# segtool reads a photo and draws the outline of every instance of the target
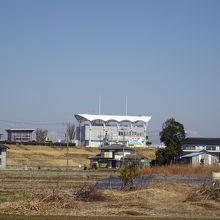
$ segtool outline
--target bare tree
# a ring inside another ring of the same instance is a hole
[[[74,123],[67,123],[66,132],[66,134],[67,142],[72,141],[74,139],[76,130],[76,127]]]
[[[36,141],[40,143],[44,142],[46,135],[47,137],[48,131],[49,130],[45,130],[38,128],[36,130]]]

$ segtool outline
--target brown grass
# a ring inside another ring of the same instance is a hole
[[[141,147],[135,147],[134,150],[134,152],[138,154],[142,154],[144,156],[146,161],[150,161],[155,159],[156,158],[155,155],[157,148],[153,147],[149,147],[145,148]]]
[[[202,186],[197,190],[191,191],[187,196],[185,201],[191,201],[193,202],[198,201],[213,200],[219,202],[220,202],[220,184],[218,183],[212,184],[205,184]]]
[[[18,165],[39,166],[66,166],[67,162],[67,149],[64,147],[37,146],[20,145],[7,145],[11,148],[8,151],[8,156],[7,165]],[[69,147],[69,165],[72,166],[86,165],[87,167],[89,164],[88,156],[89,158],[89,156],[97,154],[99,152],[98,148],[78,147]]]
[[[78,199],[84,201],[104,201],[106,199],[103,193],[104,192],[100,190],[94,185],[96,184],[86,184],[82,186],[75,194],[76,199]]]
[[[157,184],[153,184],[138,190],[131,191],[111,190],[102,190],[102,193],[105,199],[101,201],[99,200],[92,201],[82,200],[75,197],[76,192],[78,192],[82,182],[75,186],[65,183],[65,186],[58,182],[56,186],[52,187],[51,182],[44,181],[44,187],[39,189],[38,185],[31,187],[29,191],[25,190],[28,196],[14,201],[0,203],[0,214],[40,215],[61,215],[84,216],[114,216],[138,216],[161,217],[170,217],[174,218],[185,217],[208,217],[214,219],[220,215],[220,206],[219,202],[209,200],[205,201],[195,201],[197,202],[186,201],[186,198],[190,191],[195,191],[199,190],[199,186],[194,186],[183,184],[167,183]],[[27,187],[27,176],[33,176],[35,180],[33,184],[39,180],[44,178],[49,175],[53,178],[58,175],[62,175],[59,178],[63,181],[70,180],[68,175],[71,175],[72,182],[77,177],[70,172],[64,175],[60,171],[60,173],[53,174],[53,172],[27,172],[21,171],[17,174],[19,178],[19,184],[23,183],[24,187]],[[12,175],[9,173],[4,172],[2,178],[10,184],[10,186],[2,185],[9,190],[14,189],[18,186],[18,182],[11,183]],[[21,175],[25,175],[25,178],[21,179]],[[6,174],[11,176],[5,177]],[[48,181],[52,178],[48,177]],[[13,177],[15,174],[13,170]]]
[[[195,167],[188,165],[172,165],[168,166],[154,166],[156,167],[144,166],[145,167],[141,168],[141,171],[140,171],[142,175],[158,174],[169,175],[190,176],[211,176],[212,174],[212,172],[220,172],[220,166],[199,166]]]

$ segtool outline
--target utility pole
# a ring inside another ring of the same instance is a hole
[[[67,147],[67,169],[69,166],[69,157],[68,159],[69,155],[69,141],[68,134],[66,131],[66,135]]]

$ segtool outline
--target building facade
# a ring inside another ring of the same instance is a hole
[[[7,151],[8,147],[0,143],[0,168],[4,169],[5,167],[6,169]]]
[[[127,146],[135,147],[136,146],[146,146],[146,142],[148,138],[147,135],[147,125],[151,117],[147,116],[122,116],[100,115],[76,114],[75,117],[79,123],[76,132],[76,140],[78,141],[78,145],[84,146],[97,147],[101,146],[101,145],[105,139],[110,144],[124,144]]]
[[[32,140],[32,132],[35,130],[33,129],[8,129],[6,130],[8,134],[8,141],[17,142],[31,142]]]
[[[184,143],[181,148],[183,152],[183,155],[195,152],[203,151],[204,150],[210,153],[214,154],[218,156],[220,156],[220,138],[203,138],[191,137],[185,139]]]

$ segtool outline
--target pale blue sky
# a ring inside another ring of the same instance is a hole
[[[44,122],[48,123],[73,121],[72,113],[98,113],[98,96],[102,95],[102,114],[125,114],[125,96],[128,96],[128,115],[151,115],[152,119],[149,124],[149,131],[157,131],[149,134],[151,140],[158,143],[158,132],[166,119],[172,117],[184,124],[188,134],[207,137],[219,137],[220,125],[220,97],[220,0],[139,0],[135,1],[121,0],[80,0],[76,1],[72,0],[25,0],[0,0],[0,91],[1,97],[0,120]],[[0,121],[0,134],[7,128],[42,127],[38,125],[7,123]],[[51,125],[47,128],[51,133],[52,138],[62,138],[64,126],[60,125]]]

